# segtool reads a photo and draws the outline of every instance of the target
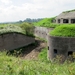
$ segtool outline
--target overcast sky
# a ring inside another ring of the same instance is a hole
[[[75,0],[0,0],[0,22],[17,21],[22,20],[23,20],[27,18],[44,18],[57,16],[59,14],[63,11],[68,10],[75,9]]]

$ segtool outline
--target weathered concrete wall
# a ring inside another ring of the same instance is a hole
[[[31,37],[29,37],[19,33],[6,33],[8,34],[4,34],[0,35],[0,50],[5,50],[3,49],[7,50],[11,50],[14,49],[28,45],[35,42],[35,39]]]
[[[62,55],[66,58],[65,59],[67,58],[69,53],[72,54],[72,52],[75,52],[75,38],[70,37],[72,38],[68,37],[60,37],[48,36],[48,49],[49,47],[48,52],[48,57],[49,59],[53,59],[53,58],[57,56],[55,55]]]
[[[55,28],[52,28],[40,27],[35,26],[34,31],[34,35],[41,38],[48,39],[48,33],[54,29]]]

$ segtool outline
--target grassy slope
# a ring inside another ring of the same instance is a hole
[[[56,64],[55,62],[55,64],[48,61],[44,61],[38,60],[39,61],[35,60],[28,61],[30,60],[23,60],[22,58],[22,60],[18,58],[12,56],[8,56],[4,53],[1,53],[0,51],[0,75],[75,75],[75,63],[66,64],[68,63],[60,64]]]
[[[50,35],[54,36],[58,36],[69,37],[75,37],[75,25],[71,25],[73,24],[69,25],[63,25],[56,27],[51,33],[50,31]]]
[[[23,31],[19,26],[13,25],[4,25],[6,26],[1,27],[3,26],[0,26],[0,34],[11,32],[14,32],[23,33]]]
[[[19,26],[21,25],[13,24],[0,24],[0,34],[12,32],[16,32],[20,33],[25,34],[24,30]]]
[[[52,20],[55,18],[46,18],[36,23],[33,24],[36,26],[47,27],[54,28],[60,24],[56,24],[52,23]]]
[[[24,23],[18,24],[0,24],[0,34],[2,34],[12,32],[16,32],[24,34],[28,36],[33,36],[33,35],[32,31],[29,30],[32,30],[33,25],[28,23],[22,22]],[[26,34],[26,32],[27,32],[27,33]]]

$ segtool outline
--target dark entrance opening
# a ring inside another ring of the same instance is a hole
[[[68,54],[68,56],[72,56],[73,55],[73,51],[69,51]]]
[[[60,19],[58,19],[58,23],[60,23]]]
[[[48,45],[48,49],[49,51],[49,47]]]
[[[54,53],[57,54],[57,49],[54,49]]]
[[[71,23],[75,23],[75,19],[71,19]]]
[[[63,23],[69,23],[69,20],[67,19],[63,19]]]

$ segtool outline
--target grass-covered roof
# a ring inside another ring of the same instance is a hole
[[[57,27],[56,28],[48,34],[52,35],[50,36],[54,36],[67,37],[75,37],[75,25],[62,25]]]
[[[14,32],[23,34],[29,36],[33,36],[33,32],[32,34],[33,28],[32,30],[33,26],[34,25],[27,23],[23,23],[19,24],[18,25],[16,24],[10,24],[0,25],[0,34],[2,34]]]
[[[54,28],[59,25],[55,24],[54,22],[53,24],[53,20],[55,17],[51,18],[45,18],[42,20],[33,24],[35,25],[33,26],[37,26],[50,28]]]
[[[0,34],[6,33],[13,32],[23,33],[22,27],[21,29],[19,26],[11,25],[7,25],[3,27],[0,27]]]

